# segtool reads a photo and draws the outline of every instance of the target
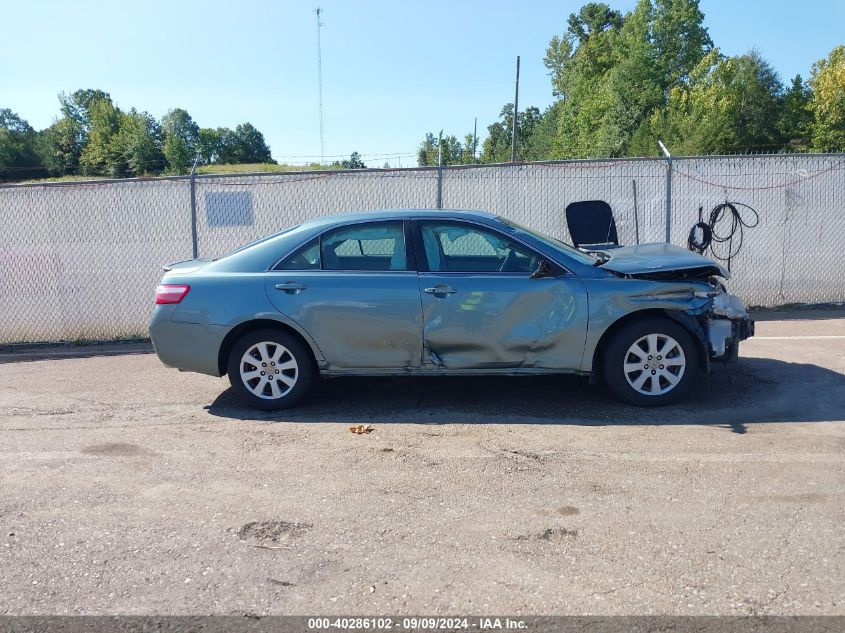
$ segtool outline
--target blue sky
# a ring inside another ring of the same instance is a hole
[[[552,102],[550,85],[542,60],[549,38],[564,31],[567,16],[584,2],[571,0],[423,0],[419,1],[347,0],[243,0],[239,1],[149,0],[132,4],[90,0],[5,2],[0,23],[0,106],[16,111],[38,129],[49,125],[58,112],[57,92],[96,87],[108,91],[121,108],[137,107],[159,117],[172,107],[183,107],[204,127],[231,126],[249,120],[263,132],[279,162],[307,162],[319,157],[315,5],[324,7],[323,50],[325,156],[345,156],[359,150],[371,166],[414,164],[413,153],[427,131],[463,134],[471,131],[476,116],[481,138],[504,104],[512,100],[515,55],[522,57],[520,104],[544,107]],[[701,0],[711,38],[727,54],[739,54],[755,47],[786,80],[799,73],[807,77],[812,63],[845,41],[845,3],[840,0]],[[614,8],[629,11],[635,1],[609,1]]]

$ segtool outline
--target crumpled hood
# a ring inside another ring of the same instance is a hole
[[[623,274],[632,275],[646,275],[656,273],[668,273],[674,271],[683,271],[700,270],[702,275],[719,275],[726,279],[730,277],[729,271],[717,262],[698,254],[678,246],[666,243],[650,243],[646,244],[609,249],[601,252],[610,259],[602,264],[601,268]]]

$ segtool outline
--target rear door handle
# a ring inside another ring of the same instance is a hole
[[[307,288],[307,286],[298,282],[294,281],[290,281],[281,283],[275,285],[275,289],[285,291],[289,293],[297,293]]]
[[[450,295],[456,293],[457,291],[447,284],[441,284],[434,287],[429,287],[424,289],[424,293],[435,295]]]

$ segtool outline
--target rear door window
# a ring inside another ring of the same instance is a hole
[[[321,268],[320,257],[320,243],[319,238],[314,238],[277,264],[273,270],[318,270]]]
[[[403,222],[400,220],[359,224],[338,228],[323,234],[321,241],[321,260],[323,270],[399,271],[408,270],[404,234]]]

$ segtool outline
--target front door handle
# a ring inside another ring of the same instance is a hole
[[[288,281],[282,283],[276,284],[275,287],[277,290],[281,290],[290,293],[297,293],[307,288],[307,286],[298,282],[294,281]]]
[[[435,295],[450,295],[456,293],[457,291],[447,284],[440,284],[434,287],[429,287],[424,289],[424,293]]]

